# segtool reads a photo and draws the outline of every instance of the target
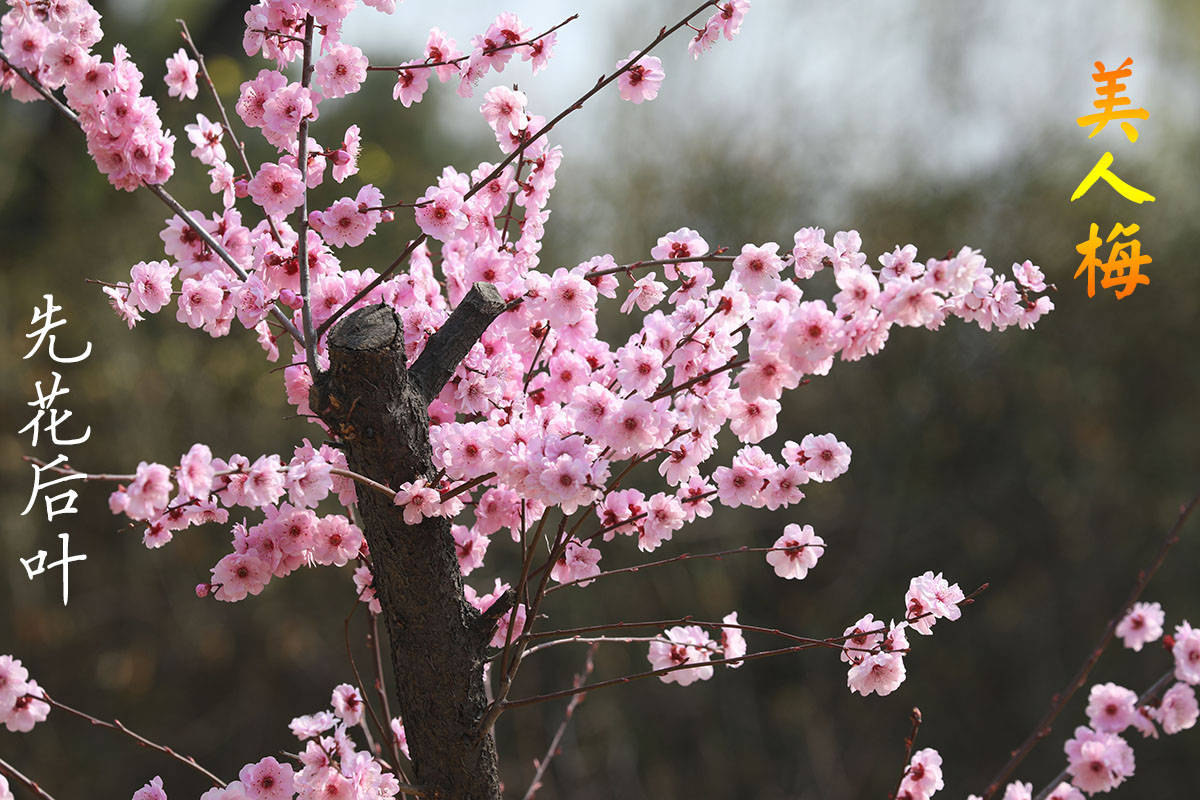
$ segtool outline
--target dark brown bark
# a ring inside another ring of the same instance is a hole
[[[448,518],[427,518],[415,525],[405,524],[401,509],[379,493],[359,490],[358,505],[372,561],[374,580],[389,636],[398,705],[405,727],[417,784],[424,788],[427,797],[460,800],[496,800],[500,795],[496,747],[491,731],[482,736],[479,729],[486,707],[482,676],[483,656],[497,616],[483,617],[466,602]],[[405,367],[403,332],[398,316],[385,304],[350,313],[329,335],[330,369],[316,379],[310,404],[345,446],[350,469],[394,488],[405,482],[434,476],[429,438],[428,406],[483,331],[505,308],[494,287],[477,283],[408,371]]]

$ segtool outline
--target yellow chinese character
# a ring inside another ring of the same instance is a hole
[[[1085,178],[1079,184],[1070,198],[1071,203],[1083,196],[1095,184],[1098,179],[1102,179],[1129,201],[1139,204],[1146,202],[1154,202],[1156,197],[1125,182],[1109,169],[1115,159],[1111,152],[1105,152]]]
[[[1097,268],[1105,274],[1100,284],[1103,289],[1119,287],[1114,296],[1119,300],[1133,293],[1137,286],[1150,283],[1150,277],[1141,273],[1140,267],[1153,261],[1150,256],[1142,254],[1140,240],[1134,239],[1113,243],[1114,239],[1122,235],[1134,236],[1141,228],[1137,223],[1126,226],[1117,223],[1112,229],[1106,240],[1111,245],[1106,262],[1100,261],[1097,254],[1100,247],[1104,242],[1098,237],[1098,225],[1092,222],[1088,240],[1076,246],[1077,251],[1084,257],[1073,278],[1078,279],[1086,270],[1088,282],[1088,297],[1095,297],[1095,275]]]
[[[1117,95],[1126,89],[1126,85],[1117,81],[1131,75],[1132,58],[1126,58],[1120,67],[1114,70],[1106,70],[1102,62],[1093,63],[1097,70],[1092,76],[1098,84],[1096,91],[1100,98],[1092,103],[1100,112],[1077,118],[1077,122],[1082,128],[1091,125],[1095,126],[1089,134],[1089,138],[1093,137],[1111,121],[1117,119],[1148,119],[1149,113],[1143,108],[1118,110],[1117,106],[1130,105],[1132,101],[1127,97],[1121,97]],[[1121,122],[1120,126],[1130,142],[1136,141],[1139,133],[1129,122]]]

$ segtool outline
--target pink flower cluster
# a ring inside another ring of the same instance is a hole
[[[1086,708],[1088,726],[1078,726],[1064,746],[1071,783],[1060,783],[1047,796],[1047,800],[1083,800],[1084,796],[1112,791],[1135,773],[1134,749],[1122,735],[1132,727],[1145,737],[1157,738],[1160,730],[1169,736],[1194,727],[1200,717],[1200,707],[1194,687],[1200,683],[1200,631],[1185,621],[1176,627],[1174,636],[1164,637],[1164,647],[1172,653],[1175,667],[1141,696],[1132,690],[1111,682],[1091,685]],[[1162,636],[1165,616],[1160,603],[1138,603],[1131,607],[1115,630],[1129,649],[1136,651]],[[1014,782],[1006,788],[1004,800],[1032,800],[1034,793],[1031,783]],[[913,800],[921,800],[921,795],[913,794]]]
[[[174,171],[173,153],[174,137],[163,129],[154,99],[141,95],[143,75],[121,44],[114,45],[112,62],[105,62],[90,50],[101,38],[100,15],[85,0],[58,0],[53,4],[16,2],[0,20],[0,49],[12,64],[28,72],[50,91],[65,87],[66,104],[77,114],[86,136],[88,151],[114,187],[130,191],[144,184],[163,184]],[[39,93],[13,70],[0,62],[0,90],[10,91],[17,100],[26,101],[40,99]],[[194,94],[194,74],[190,87],[183,78],[171,88]]]
[[[530,40],[531,29],[523,24],[515,13],[503,12],[495,19],[484,33],[472,36],[470,52],[460,52],[454,39],[437,27],[430,30],[424,51],[424,61],[407,63],[396,68],[396,81],[392,96],[406,107],[421,101],[428,88],[431,72],[443,84],[457,77],[459,81],[457,92],[461,97],[470,97],[478,83],[491,71],[502,72],[514,54],[520,53],[522,60],[530,62],[534,75],[546,66],[556,42],[556,34],[552,33]]]
[[[714,45],[723,34],[730,42],[739,32],[744,18],[751,5],[750,0],[724,0],[717,3],[718,10],[708,18],[703,26],[698,29],[688,46],[689,53],[696,59]]]
[[[45,694],[34,679],[29,678],[27,669],[14,656],[0,654],[0,721],[10,732],[30,732],[37,723],[46,720],[50,710],[49,704],[40,698]],[[0,789],[7,789],[6,785]]]
[[[120,486],[109,498],[110,510],[147,523],[143,538],[146,547],[157,548],[169,542],[177,531],[208,522],[227,523],[230,509],[240,507],[262,509],[266,519],[250,528],[244,522],[233,525],[233,550],[213,567],[211,581],[197,586],[197,594],[231,602],[259,593],[273,577],[284,577],[303,565],[343,566],[367,551],[362,532],[343,515],[318,516],[313,509],[333,491],[343,505],[353,504],[356,495],[352,480],[331,471],[345,468],[345,454],[325,444],[317,450],[306,439],[286,464],[278,455],[260,456],[252,464],[248,458],[236,454],[227,461],[213,457],[207,445],[195,444],[173,469],[161,464],[141,462],[132,480]],[[367,586],[359,586],[360,598]],[[361,598],[369,603],[374,596]]]
[[[362,725],[365,702],[357,688],[344,683],[333,689],[330,709],[292,719],[290,730],[306,747],[299,755],[300,770],[271,756],[242,766],[236,780],[221,788],[212,788],[200,796],[201,800],[351,800],[370,798],[382,800],[398,796],[401,787],[393,773],[385,770],[368,749],[360,750],[351,733],[354,728]],[[156,777],[133,795],[132,800],[167,800],[161,778]],[[401,750],[407,757],[408,751],[402,722],[398,718],[390,721],[390,728]]]
[[[737,669],[742,663],[739,659],[746,654],[747,649],[742,630],[738,625],[737,612],[732,612],[723,618],[718,640],[712,639],[705,628],[697,625],[679,626],[668,628],[649,645],[648,659],[653,670],[667,670],[659,676],[662,682],[687,686],[697,681],[710,679],[714,673],[714,667],[708,663],[712,660],[732,661],[724,665]]]
[[[958,584],[951,584],[940,574],[927,573],[912,579],[905,597],[906,617],[901,623],[890,622],[886,625],[871,614],[867,614],[844,631],[841,660],[849,664],[847,684],[851,691],[866,696],[872,693],[887,695],[899,687],[907,676],[903,657],[910,649],[906,631],[911,630],[923,635],[932,634],[931,627],[938,618],[957,620],[961,615],[960,604],[966,599]]]

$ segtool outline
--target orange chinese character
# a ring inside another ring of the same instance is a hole
[[[1108,168],[1114,163],[1114,155],[1110,152],[1105,152],[1092,169],[1076,188],[1070,199],[1071,203],[1083,196],[1095,184],[1098,179],[1102,179],[1129,201],[1139,204],[1146,202],[1154,202],[1156,197],[1125,182]]]
[[[1105,241],[1111,244],[1107,260],[1102,263],[1096,255],[1103,242],[1098,236],[1098,225],[1092,222],[1088,240],[1078,245],[1076,250],[1085,257],[1073,277],[1077,280],[1086,270],[1088,281],[1088,297],[1095,297],[1095,275],[1097,268],[1104,273],[1100,286],[1105,289],[1120,287],[1114,294],[1118,300],[1132,294],[1138,285],[1150,284],[1150,277],[1140,272],[1141,266],[1152,262],[1151,257],[1141,253],[1140,240],[1134,239],[1113,243],[1114,239],[1122,235],[1134,236],[1141,228],[1137,223],[1126,226],[1116,223]]]
[[[1143,108],[1118,110],[1117,107],[1130,105],[1132,101],[1127,97],[1117,96],[1127,88],[1124,83],[1118,83],[1119,79],[1131,76],[1132,58],[1126,58],[1120,67],[1114,70],[1106,70],[1102,62],[1093,63],[1097,71],[1091,75],[1098,84],[1096,91],[1100,98],[1092,103],[1100,112],[1077,118],[1077,122],[1082,128],[1091,125],[1095,126],[1089,134],[1089,138],[1093,137],[1111,121],[1118,119],[1148,119],[1149,113]],[[1120,126],[1130,142],[1136,141],[1139,133],[1129,122],[1121,122]]]

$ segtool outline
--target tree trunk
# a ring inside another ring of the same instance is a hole
[[[399,710],[403,720],[415,773],[412,779],[426,791],[425,797],[449,800],[499,800],[500,790],[496,747],[492,731],[479,731],[486,708],[482,671],[485,650],[498,618],[508,607],[500,601],[483,616],[466,601],[448,518],[427,518],[415,525],[405,524],[401,509],[381,493],[358,487],[358,507],[370,551],[374,582],[389,637]],[[417,478],[433,479],[428,407],[483,331],[506,308],[495,288],[477,283],[410,369],[406,369],[403,330],[396,312],[382,304],[351,312],[329,335],[330,369],[316,378],[311,406],[344,445],[350,469],[393,488]]]

